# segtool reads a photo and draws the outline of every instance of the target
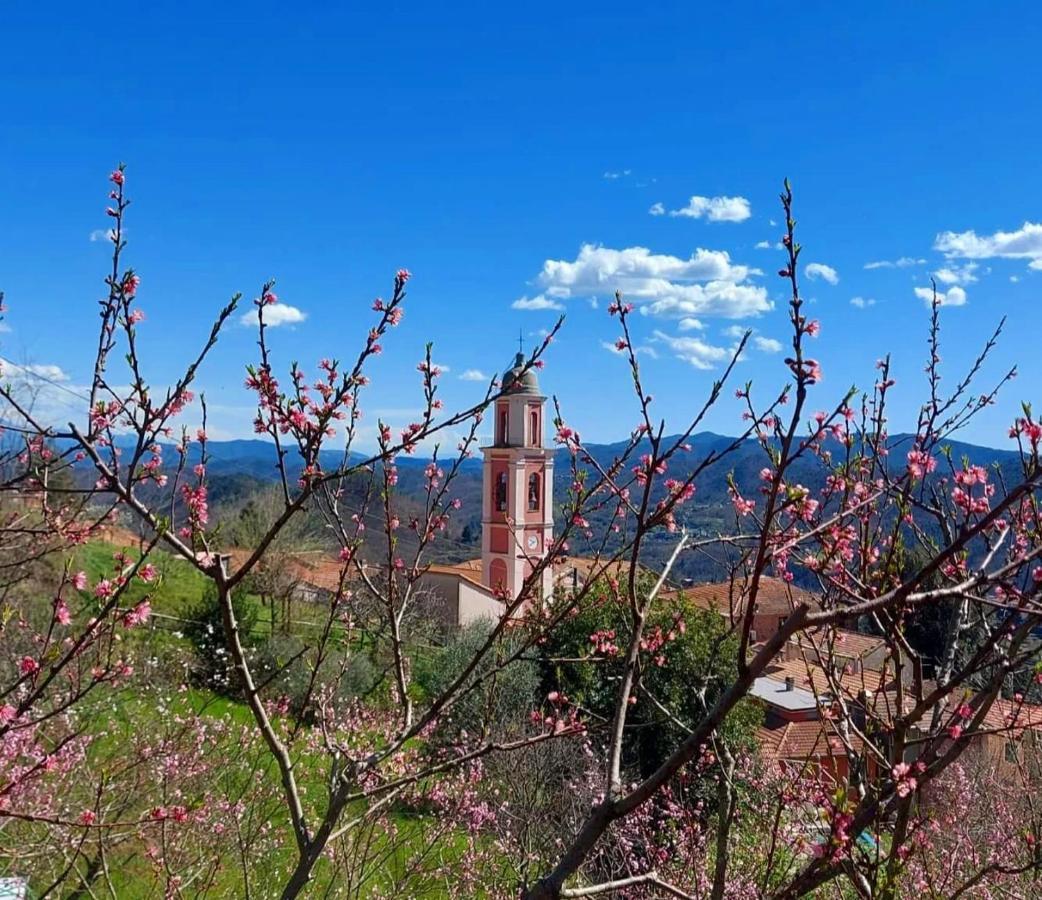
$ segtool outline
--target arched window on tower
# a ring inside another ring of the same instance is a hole
[[[533,473],[529,475],[528,486],[528,509],[531,511],[536,511],[540,509],[541,501],[541,480],[538,473]]]
[[[494,490],[494,508],[498,511],[505,511],[507,506],[507,472],[500,472],[496,478]]]
[[[507,412],[504,408],[499,412],[498,423],[498,427],[497,444],[502,446],[507,444],[507,427],[508,423]]]
[[[532,410],[530,414],[530,444],[533,446],[540,446],[539,423],[539,414],[537,410]]]

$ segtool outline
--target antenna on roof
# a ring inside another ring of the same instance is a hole
[[[519,352],[524,356],[523,337],[523,327],[519,327]]]

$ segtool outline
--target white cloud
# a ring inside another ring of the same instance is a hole
[[[755,249],[768,250],[782,250],[784,245],[780,242],[771,242],[766,240],[762,240],[755,244]]]
[[[457,377],[461,380],[475,382],[485,382],[490,381],[490,377],[480,370],[478,369],[466,369]]]
[[[626,169],[619,171],[605,171],[603,174],[603,178],[609,180],[617,180],[623,177],[629,176],[631,173],[631,169]]]
[[[1029,260],[1029,268],[1042,270],[1042,223],[1025,222],[1018,230],[1009,232],[998,231],[990,235],[979,235],[973,230],[961,232],[944,232],[936,236],[934,248],[949,258],[976,259],[1005,258]]]
[[[512,309],[533,311],[544,310],[561,310],[564,308],[562,304],[541,294],[531,298],[526,296],[514,301],[511,305]]]
[[[740,339],[750,330],[746,327],[737,325],[732,325],[723,330],[723,334],[728,337],[735,339]]]
[[[729,282],[710,282],[705,285],[670,285],[670,289],[676,292],[676,296],[667,296],[641,307],[642,314],[668,318],[681,317],[710,316],[714,315],[731,318],[744,318],[772,308],[763,288],[751,285],[742,285]]]
[[[755,347],[762,352],[769,353],[777,353],[781,351],[783,347],[782,343],[775,339],[759,336],[753,336],[753,342]]]
[[[654,333],[656,339],[670,347],[676,357],[699,369],[708,370],[713,368],[719,363],[729,358],[730,354],[726,348],[711,345],[697,338],[689,337],[674,337],[657,330]]]
[[[10,391],[13,398],[22,409],[30,411],[35,420],[46,425],[56,425],[68,423],[72,419],[84,415],[88,401],[89,387],[75,384],[59,365],[51,364],[15,363],[5,358],[0,358],[0,380]],[[4,399],[0,404],[0,419],[12,422],[23,421],[20,413]]]
[[[571,296],[609,289],[614,281],[644,281],[650,279],[688,281],[730,280],[743,281],[751,272],[746,266],[732,266],[728,252],[699,249],[687,259],[666,255],[654,254],[646,248],[634,247],[618,250],[585,243],[581,248],[579,255],[574,262],[547,260],[539,279],[556,296]]]
[[[1017,283],[1020,281],[1020,277],[1017,275],[1011,275],[1010,274],[1009,279],[1011,283]]]
[[[585,243],[575,260],[546,260],[537,279],[547,296],[557,299],[592,296],[620,290],[629,301],[642,304],[642,312],[657,316],[681,318],[711,315],[732,318],[742,318],[770,310],[772,305],[764,288],[746,281],[759,270],[732,263],[727,251],[698,249],[687,259],[665,254],[655,254],[645,247],[632,247],[618,250]]]
[[[876,302],[874,298],[865,298],[860,296],[856,296],[850,299],[850,304],[855,307],[860,309],[864,309],[875,305]]]
[[[839,278],[837,271],[833,267],[820,263],[810,263],[804,267],[805,274],[811,281],[821,279],[832,285],[838,284]]]
[[[885,260],[869,262],[864,265],[864,269],[869,270],[885,268],[906,268],[918,265],[922,265],[926,264],[927,260],[922,258],[902,257],[894,261]]]
[[[947,285],[964,285],[978,281],[977,277],[974,273],[978,266],[976,262],[969,262],[961,266],[954,265],[941,268],[934,272],[934,277],[937,281]]]
[[[669,216],[699,219],[704,218],[713,222],[743,222],[751,216],[750,202],[745,197],[707,197],[695,195],[690,197],[687,206],[669,211]],[[664,211],[663,203],[655,203],[650,212],[654,215],[661,215]]]
[[[21,365],[0,357],[0,377],[7,379],[13,379],[29,381],[40,380],[58,383],[69,382],[69,377],[61,367],[55,364],[27,364]]]
[[[264,320],[266,325],[270,327],[278,327],[284,325],[293,325],[301,323],[306,320],[307,314],[298,308],[282,302],[278,302],[264,307]],[[257,314],[255,309],[243,313],[239,321],[245,326],[255,326],[257,322]]]
[[[666,211],[664,205],[660,202],[655,202],[649,209],[649,214],[653,216],[660,216],[664,215]]]
[[[114,239],[115,233],[113,229],[94,229],[89,234],[89,238],[90,242],[110,241]]]
[[[937,296],[941,306],[964,306],[967,302],[967,296],[965,291],[962,287],[956,286],[952,286],[947,291],[941,290],[937,290]],[[933,298],[933,289],[924,287],[916,287],[914,290],[916,296],[923,300],[928,306],[932,304]]]
[[[692,317],[684,317],[678,323],[678,328],[682,331],[703,330],[705,326],[700,320]]]

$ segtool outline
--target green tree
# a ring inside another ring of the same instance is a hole
[[[645,628],[645,646],[640,657],[640,674],[628,719],[628,729],[624,747],[624,762],[644,775],[654,771],[737,675],[737,639],[729,632],[725,620],[717,614],[692,607],[681,598],[672,597],[656,605]],[[623,669],[623,653],[632,632],[631,605],[614,598],[604,586],[597,586],[582,610],[556,627],[543,648],[543,682],[546,692],[559,691],[583,710],[590,723],[610,722]],[[750,745],[761,715],[758,708],[750,702],[741,704],[724,722],[723,739],[735,750]],[[641,583],[641,590],[648,590],[651,583]]]
[[[193,670],[194,676],[199,682],[216,691],[232,696],[239,695],[239,686],[223,627],[221,610],[216,589],[213,583],[208,581],[200,597],[187,611],[188,622],[184,629],[185,636],[194,646],[196,661]],[[240,639],[246,647],[255,643],[255,629],[257,622],[257,607],[243,590],[232,592],[232,604],[238,624]]]

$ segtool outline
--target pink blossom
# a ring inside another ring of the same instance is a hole
[[[24,656],[21,661],[19,666],[20,672],[24,675],[32,675],[39,671],[40,665],[37,660],[29,656]]]
[[[752,513],[755,509],[756,504],[754,500],[744,498],[735,491],[731,491],[731,498],[736,512],[739,516],[744,517]]]
[[[909,475],[916,480],[921,480],[925,475],[934,471],[937,463],[935,458],[923,451],[916,449],[908,452],[907,457]]]
[[[130,628],[145,623],[149,620],[151,613],[151,607],[148,600],[143,600],[137,604],[134,608],[126,613],[123,618],[123,622],[124,626]]]

